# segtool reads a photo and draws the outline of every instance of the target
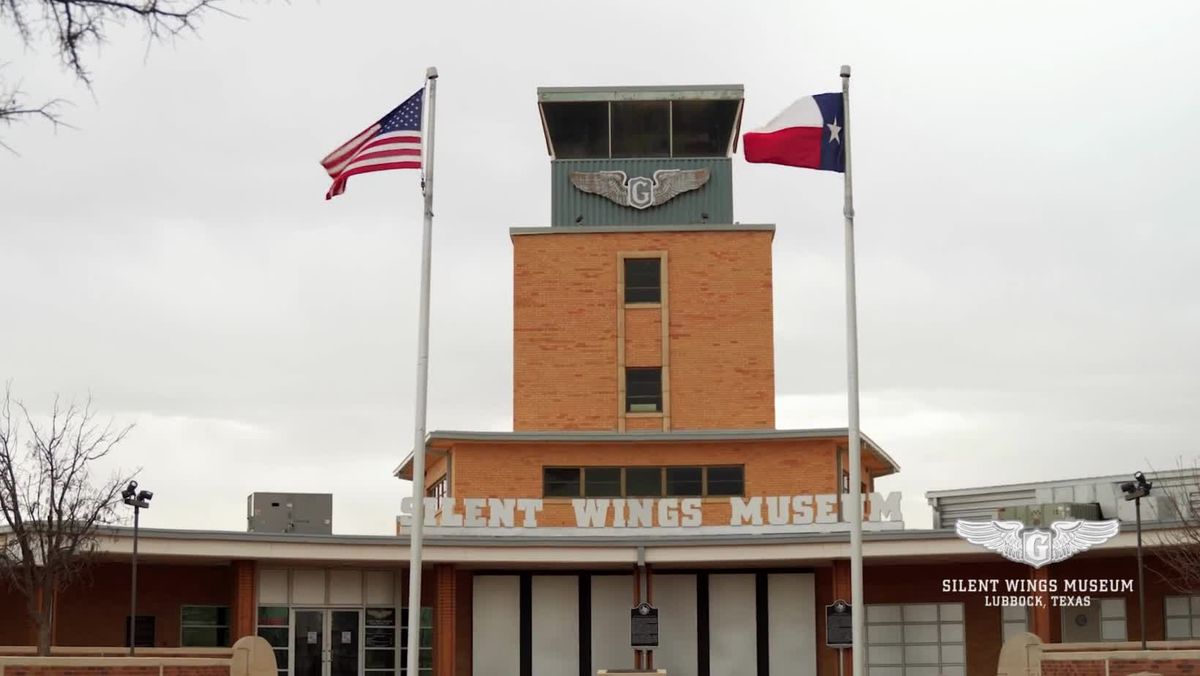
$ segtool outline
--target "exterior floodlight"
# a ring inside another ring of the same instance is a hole
[[[139,533],[140,510],[149,508],[149,503],[153,496],[153,492],[146,490],[138,491],[138,482],[130,481],[127,487],[121,493],[124,504],[134,507],[134,527],[131,572],[131,604],[128,628],[129,636],[129,656],[135,655],[136,639],[137,576],[138,537]]]
[[[1140,612],[1140,621],[1141,643],[1142,650],[1146,650],[1145,601],[1141,511],[1140,506],[1141,499],[1149,496],[1153,483],[1147,480],[1143,472],[1139,471],[1134,473],[1134,480],[1120,485],[1126,501],[1134,501],[1135,505],[1137,540],[1138,589]]]

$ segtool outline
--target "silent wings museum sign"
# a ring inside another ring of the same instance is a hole
[[[553,534],[557,532],[629,534],[650,531],[659,534],[709,532],[785,531],[792,532],[846,530],[849,524],[842,518],[839,494],[728,497],[728,508],[710,512],[707,507],[717,507],[712,498],[578,498],[574,499],[510,498],[424,498],[425,527],[449,529],[478,529],[489,534],[527,532],[536,528],[539,534]],[[900,492],[864,494],[866,527],[878,530],[903,528]],[[403,498],[401,505],[400,525],[407,526],[411,523],[412,498]],[[552,525],[540,525],[538,519],[553,510]]]
[[[628,177],[624,171],[570,172],[569,179],[576,188],[584,192],[604,197],[619,205],[642,209],[661,205],[683,193],[698,189],[709,181],[710,173],[709,169],[684,170],[680,169],[656,170],[651,177]]]

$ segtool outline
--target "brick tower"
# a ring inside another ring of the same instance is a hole
[[[743,95],[741,86],[697,87],[543,88],[537,91],[547,146],[552,160],[552,210],[551,228],[514,228],[514,431],[656,431],[766,429],[774,428],[774,372],[771,249],[773,226],[735,224],[732,212],[731,156],[737,141]]]

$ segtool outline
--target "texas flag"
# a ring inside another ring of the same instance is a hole
[[[768,163],[840,172],[844,171],[844,122],[843,97],[842,93],[827,93],[800,98],[762,128],[743,134],[745,160],[754,163]]]

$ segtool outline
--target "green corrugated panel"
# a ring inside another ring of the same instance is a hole
[[[658,158],[654,159],[597,159],[552,161],[552,226],[599,225],[683,225],[705,223],[733,223],[731,164],[730,158]],[[624,171],[629,177],[651,177],[656,170],[707,168],[711,171],[709,181],[701,188],[678,195],[664,204],[643,209],[622,206],[602,196],[582,192],[570,183],[568,172]]]

